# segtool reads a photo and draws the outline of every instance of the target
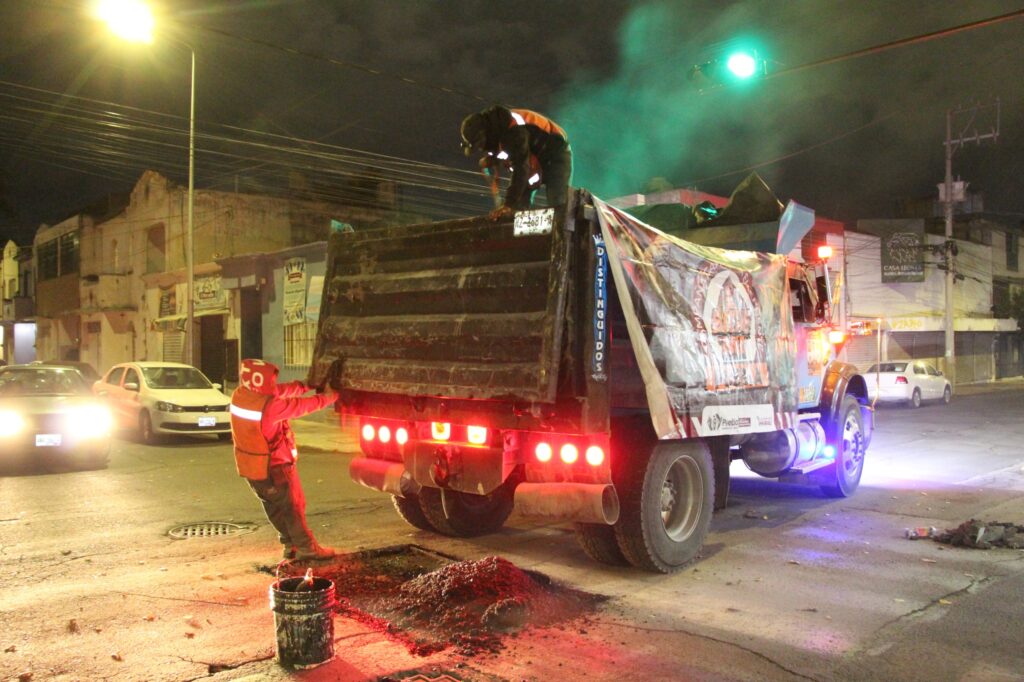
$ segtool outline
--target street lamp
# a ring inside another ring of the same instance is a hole
[[[185,238],[186,284],[185,362],[192,365],[193,345],[194,297],[194,256],[193,252],[194,202],[195,99],[196,73],[196,50],[189,44],[179,40],[174,40],[190,50],[191,58],[188,175],[187,208],[187,218]],[[149,7],[139,0],[99,0],[96,9],[97,16],[104,21],[115,35],[133,42],[152,43],[155,20]]]

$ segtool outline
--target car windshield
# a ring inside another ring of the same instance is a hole
[[[908,363],[883,363],[874,365],[868,370],[868,373],[874,373],[878,372],[887,373],[901,373],[905,371]]]
[[[142,367],[142,373],[148,386],[157,389],[204,389],[213,387],[207,378],[197,369],[190,367]]]
[[[0,370],[0,397],[47,395],[77,395],[89,393],[89,387],[76,370],[60,368],[32,367],[8,367]]]

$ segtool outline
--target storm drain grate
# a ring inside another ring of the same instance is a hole
[[[248,533],[255,530],[255,524],[214,521],[180,525],[168,531],[170,538],[178,539],[223,537]]]

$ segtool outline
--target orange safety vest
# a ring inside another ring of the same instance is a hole
[[[561,136],[564,140],[568,141],[568,137],[565,130],[549,119],[538,113],[527,109],[510,109],[512,120],[509,127],[532,125],[548,133]]]
[[[260,481],[269,479],[269,470],[271,447],[262,431],[262,423],[263,411],[272,396],[258,393],[240,386],[232,394],[230,409],[231,430],[234,443],[234,452],[236,467],[239,475],[251,480]]]

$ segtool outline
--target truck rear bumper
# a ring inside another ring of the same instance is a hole
[[[607,484],[560,482],[536,483],[524,482],[515,487],[514,506],[522,515],[547,519],[612,525],[618,520],[620,509],[619,501],[614,486]],[[420,486],[406,472],[404,463],[366,457],[356,457],[350,462],[349,473],[353,481],[372,489],[398,496],[404,496],[417,493]]]

